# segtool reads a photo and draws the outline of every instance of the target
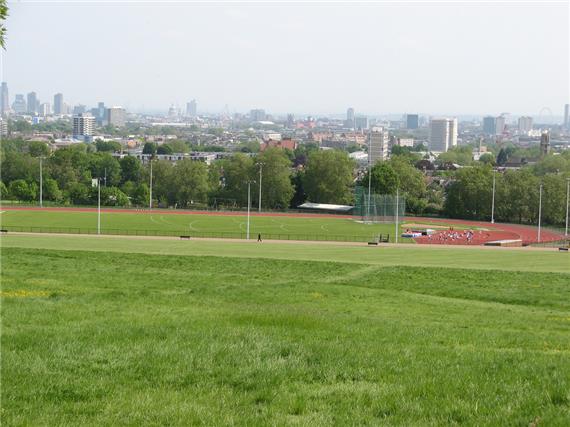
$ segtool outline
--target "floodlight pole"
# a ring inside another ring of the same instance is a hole
[[[149,185],[150,183],[149,203],[149,211],[152,210],[152,180],[153,176],[152,172],[152,157],[150,160],[150,180]]]
[[[251,196],[251,181],[247,181],[248,187],[248,194],[247,213],[247,226],[246,239],[249,240],[250,238],[250,216]]]
[[[97,178],[98,196],[98,219],[97,232],[98,236],[100,234],[101,224],[101,193],[100,189],[101,183],[101,179],[99,178]]]
[[[568,238],[568,205],[570,205],[570,178],[566,178],[566,227],[564,232],[564,236]]]
[[[396,212],[395,231],[395,241],[396,245],[398,243],[399,231],[399,190],[397,187],[396,198]]]
[[[494,224],[495,220],[494,220],[495,200],[496,180],[496,172],[494,168],[493,171],[493,177],[492,196],[492,206],[491,219],[491,223]]]
[[[262,171],[264,163],[260,162],[258,164],[260,168],[259,175],[259,206],[258,210],[260,214],[261,213],[262,205],[262,198],[261,200],[262,194]]]
[[[371,162],[372,158],[371,147],[372,143],[371,134],[369,130],[368,149],[368,173],[369,177],[368,184],[368,194],[367,213],[367,217],[369,221],[370,219],[370,214],[371,192]]]
[[[39,192],[40,198],[39,203],[40,201],[40,208],[43,208],[43,164],[43,158],[41,157],[39,158],[40,164],[39,162],[40,170],[40,187]]]
[[[540,243],[541,239],[541,225],[542,197],[543,184],[541,183],[539,187],[539,206],[538,223],[538,227],[537,242]]]

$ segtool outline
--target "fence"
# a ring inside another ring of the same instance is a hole
[[[171,237],[188,236],[198,238],[246,239],[246,232],[228,232],[190,232],[187,230],[149,230],[127,229],[119,229],[101,228],[101,234],[106,235],[139,236]],[[262,238],[269,240],[289,240],[312,241],[353,242],[368,242],[376,238],[369,235],[339,235],[317,234],[298,234],[276,233],[262,233]],[[2,229],[8,232],[41,233],[73,234],[96,235],[98,230],[94,228],[60,227],[26,226],[3,226]],[[257,239],[257,234],[250,233],[250,239]]]
[[[531,246],[533,247],[554,248],[570,248],[570,237],[554,241],[549,241],[537,243],[532,243]]]

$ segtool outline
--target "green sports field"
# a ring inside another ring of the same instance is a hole
[[[106,234],[166,234],[173,235],[186,234],[199,237],[213,237],[244,238],[247,230],[247,215],[173,214],[166,211],[156,211],[152,213],[131,211],[132,212],[104,212],[101,216],[101,231]],[[259,234],[268,239],[291,240],[346,240],[367,241],[379,234],[390,235],[390,241],[394,240],[395,224],[363,224],[349,218],[319,217],[258,216],[252,215],[250,219],[250,232],[252,237]],[[85,212],[42,210],[4,210],[0,215],[0,219],[3,227],[22,227],[28,230],[32,227],[45,230],[52,229],[57,232],[95,232],[97,228],[97,210]],[[412,240],[399,238],[401,242]]]
[[[1,236],[2,252],[2,375],[1,416],[3,425],[373,425],[568,425],[570,410],[570,261],[567,254],[549,251],[467,248],[373,247],[323,244],[187,241],[168,239],[41,235]]]

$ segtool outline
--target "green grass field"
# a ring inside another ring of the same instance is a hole
[[[103,213],[101,217],[101,225],[103,233],[111,233],[145,231],[161,233],[186,234],[197,236],[220,237],[244,237],[247,229],[247,218],[243,215],[220,216],[203,214],[181,215],[157,211],[153,213]],[[300,218],[281,216],[250,216],[250,236],[256,236],[260,232],[266,239],[303,240],[322,240],[326,237],[342,240],[356,238],[361,241],[371,240],[376,234],[389,234],[392,241],[394,240],[395,224],[363,224],[347,218]],[[0,219],[3,227],[45,227],[58,228],[62,230],[73,228],[95,231],[97,227],[97,212],[43,211],[33,210],[29,211],[5,210],[0,215]],[[399,238],[403,242],[410,242],[413,240]]]
[[[82,236],[10,236],[2,236],[2,375],[1,416],[3,425],[360,425],[364,424],[413,425],[567,425],[570,418],[570,264],[568,254],[544,251],[462,248],[374,247],[322,244],[222,242]]]

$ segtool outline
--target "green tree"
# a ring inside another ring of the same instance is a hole
[[[90,188],[84,184],[79,182],[72,182],[67,186],[66,193],[66,198],[70,200],[72,204],[91,204],[90,192]]]
[[[9,186],[9,192],[13,198],[22,201],[31,201],[36,199],[36,192],[37,188],[33,183],[31,184],[22,179],[18,179],[11,182]]]
[[[165,144],[158,146],[156,153],[158,154],[165,155],[169,155],[174,153],[173,149],[170,145],[166,144]]]
[[[51,178],[47,178],[43,180],[43,196],[46,200],[57,201],[61,201],[63,197],[63,193],[60,189],[56,180]]]
[[[284,209],[288,207],[294,192],[290,177],[291,175],[291,161],[284,151],[278,148],[268,148],[257,156],[258,162],[263,164],[262,191],[262,206],[266,208],[275,209]],[[259,195],[256,194],[257,197],[252,196],[252,199],[256,199],[259,203]]]
[[[382,161],[375,164],[371,169],[371,175],[370,184],[372,193],[386,195],[395,195],[400,184],[398,176],[391,163]],[[368,186],[368,172],[362,179],[361,184],[366,187]]]
[[[255,173],[254,162],[251,157],[241,153],[237,153],[233,156],[220,162],[222,177],[222,188],[219,193],[219,197],[235,200],[239,206],[246,206],[247,202],[247,181],[254,179]]]
[[[136,188],[132,197],[132,199],[133,203],[137,205],[142,206],[148,205],[149,201],[150,193],[148,185],[145,183],[140,183]]]
[[[172,153],[186,153],[190,150],[189,149],[188,145],[183,141],[179,140],[174,140],[162,145],[170,148],[172,151]]]
[[[8,190],[4,182],[0,181],[0,200],[3,200],[7,198],[8,196]]]
[[[173,169],[173,185],[175,189],[175,195],[177,203],[182,207],[187,206],[193,203],[203,203],[207,202],[208,186],[208,173],[206,163],[186,159],[179,161]]]
[[[145,154],[149,155],[153,155],[157,154],[157,145],[154,143],[150,142],[146,142],[143,147],[143,149],[142,153]]]
[[[486,164],[493,165],[495,164],[495,158],[493,154],[491,153],[485,153],[481,155],[479,159],[479,162]]]
[[[92,177],[98,177],[102,179],[105,186],[117,186],[121,181],[121,166],[118,160],[110,154],[105,152],[101,153],[97,152],[90,156],[90,171]]]
[[[395,156],[388,162],[396,174],[399,188],[400,195],[405,197],[406,203],[406,210],[415,214],[421,214],[427,208],[428,202],[426,197],[427,189],[426,182],[422,173],[409,163],[409,159],[405,156]]]
[[[130,204],[129,199],[126,194],[122,192],[119,188],[115,187],[101,187],[101,204],[105,206],[127,206]],[[92,192],[92,198],[97,198],[97,189],[93,187]]]
[[[445,204],[445,211],[450,217],[474,219],[489,219],[491,215],[492,181],[492,169],[486,165],[481,165],[468,168],[461,169],[456,173],[455,180],[447,187],[447,196]]]
[[[138,183],[140,179],[141,175],[141,165],[138,159],[134,157],[130,156],[126,156],[120,160],[121,176],[121,182],[132,181]]]
[[[348,204],[352,202],[353,198],[353,173],[355,166],[354,162],[349,158],[346,152],[335,150],[321,150],[319,151],[313,151],[309,153],[303,180],[303,185],[308,201],[319,203],[327,203]]]
[[[4,50],[6,46],[5,42],[6,30],[5,21],[8,15],[8,8],[6,0],[0,0],[0,45]]]
[[[121,145],[119,142],[115,141],[109,141],[97,140],[95,143],[96,148],[98,152],[117,152],[121,151]]]
[[[28,149],[29,153],[32,157],[46,157],[48,156],[50,151],[48,146],[46,143],[39,141],[30,141],[28,145]]]

